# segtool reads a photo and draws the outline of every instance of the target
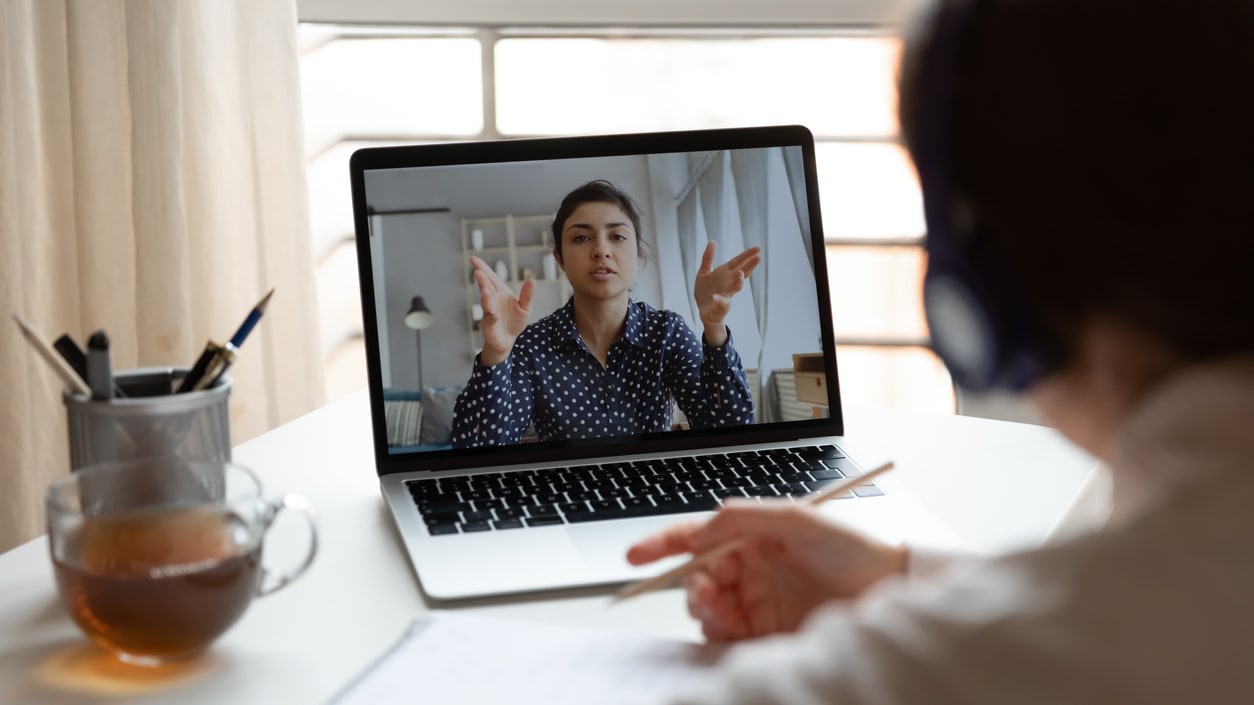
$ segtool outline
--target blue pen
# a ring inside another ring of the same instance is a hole
[[[189,373],[182,381],[175,393],[179,393],[202,390],[212,386],[234,360],[234,354],[239,348],[261,318],[275,290],[271,289],[254,307],[226,345],[222,346],[209,342]]]
[[[275,291],[272,288],[256,305],[249,314],[230,340],[229,344],[236,349],[238,349],[263,315],[270,299]]]

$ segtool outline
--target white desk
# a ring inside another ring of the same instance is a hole
[[[0,703],[233,703],[324,703],[396,638],[413,618],[427,609],[380,498],[373,468],[366,397],[363,391],[237,447],[234,459],[257,470],[270,494],[297,493],[307,496],[320,511],[321,549],[309,573],[281,592],[255,601],[241,620],[204,657],[186,666],[155,672],[124,666],[87,644],[59,603],[43,536],[0,556]],[[949,522],[963,540],[976,549],[997,550],[1041,541],[1069,505],[1093,467],[1091,459],[1073,450],[1052,431],[1039,427],[963,417],[921,415],[890,411],[852,413],[846,425],[858,458],[869,464],[890,454],[899,464],[898,478]],[[662,591],[607,610],[608,590],[480,602],[457,608],[501,617],[598,627],[621,632],[698,639],[698,628],[685,614],[679,590]],[[298,521],[277,525],[266,545],[268,563],[295,556],[304,544]]]

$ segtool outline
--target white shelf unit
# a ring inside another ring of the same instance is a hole
[[[554,215],[508,215],[480,218],[465,218],[461,220],[461,240],[465,275],[466,313],[470,358],[474,358],[482,348],[483,340],[473,311],[480,302],[478,287],[474,280],[470,256],[477,256],[494,269],[502,262],[507,269],[509,286],[517,294],[526,278],[533,278],[536,283],[529,322],[534,322],[563,305],[571,294],[570,285],[563,272],[554,266],[555,278],[545,278],[544,260],[551,256],[554,245],[550,227]],[[481,232],[482,247],[475,248],[475,231]]]

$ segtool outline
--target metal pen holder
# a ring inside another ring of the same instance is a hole
[[[188,372],[187,368],[142,368],[116,372],[114,379],[126,397],[107,400],[96,400],[68,391],[62,396],[66,407],[71,469],[100,463],[148,458],[227,461],[231,459],[229,408],[230,378],[224,374],[213,386],[203,390],[176,394],[171,392]]]

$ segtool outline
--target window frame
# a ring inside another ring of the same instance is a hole
[[[413,2],[409,0],[297,0],[297,14],[301,22],[446,26],[469,26],[568,27],[580,25],[602,27],[687,27],[756,26],[774,28],[828,26],[848,28],[882,28],[898,25],[921,4],[921,0],[775,0],[768,4],[749,0],[637,0],[631,4],[589,2],[577,0],[530,0],[524,4],[513,0],[463,0],[459,2]]]

